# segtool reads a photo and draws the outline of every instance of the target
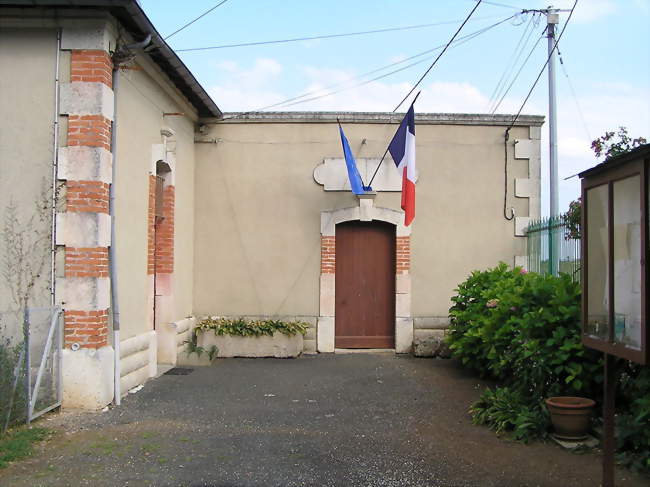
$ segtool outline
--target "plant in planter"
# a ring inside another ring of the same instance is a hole
[[[260,320],[249,320],[242,318],[231,319],[209,317],[200,321],[192,332],[191,346],[206,349],[210,347],[216,347],[218,357],[274,357],[281,358],[296,357],[302,353],[303,345],[303,337],[307,330],[309,324],[298,321],[287,321],[270,319]]]

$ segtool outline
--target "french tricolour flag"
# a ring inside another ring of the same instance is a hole
[[[416,171],[415,148],[415,126],[414,107],[412,104],[401,123],[388,148],[398,170],[403,174],[401,207],[405,212],[405,226],[409,226],[415,216],[415,189]]]

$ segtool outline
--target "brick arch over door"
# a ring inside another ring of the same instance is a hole
[[[395,349],[397,353],[410,353],[413,339],[413,322],[411,314],[410,239],[410,228],[403,225],[404,214],[400,211],[368,205],[321,212],[321,260],[319,316],[317,334],[317,347],[319,352],[335,352],[335,305],[336,271],[336,226],[340,223],[354,221],[380,221],[393,224],[396,228],[395,283]]]

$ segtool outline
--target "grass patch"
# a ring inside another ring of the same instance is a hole
[[[34,427],[36,428],[26,428],[9,431],[4,437],[0,438],[0,469],[6,468],[10,462],[16,461],[31,456],[34,450],[33,447],[35,443],[42,441],[48,438],[53,433],[50,429]]]

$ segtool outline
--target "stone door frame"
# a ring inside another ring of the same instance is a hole
[[[411,312],[410,240],[411,228],[403,226],[404,213],[390,208],[377,207],[373,206],[374,194],[359,196],[359,206],[321,212],[321,262],[319,312],[317,331],[317,350],[322,353],[335,353],[335,294],[336,264],[335,260],[336,224],[351,221],[382,221],[395,225],[396,231],[395,336],[395,353],[410,353],[413,341],[413,320]]]

